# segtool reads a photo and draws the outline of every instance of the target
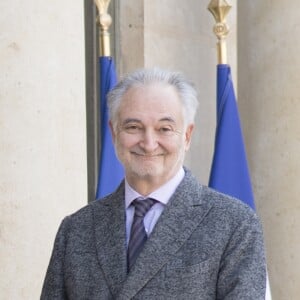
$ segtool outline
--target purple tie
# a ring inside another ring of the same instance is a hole
[[[144,217],[151,207],[155,204],[156,200],[151,198],[148,198],[142,201],[141,198],[137,198],[131,203],[135,208],[134,217],[131,229],[127,255],[128,269],[128,273],[131,268],[135,262],[144,244],[147,239],[147,235],[145,229],[143,219],[144,221]]]

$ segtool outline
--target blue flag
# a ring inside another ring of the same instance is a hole
[[[114,191],[120,183],[124,176],[123,168],[116,156],[115,152],[109,127],[109,118],[106,95],[116,84],[117,81],[114,63],[112,57],[99,57],[100,73],[100,106],[101,118],[100,122],[101,126],[101,148],[99,165],[98,182],[96,194],[96,200]]]
[[[217,124],[215,140],[215,147],[209,182],[209,186],[221,192],[240,199],[254,209],[255,208],[251,184],[243,139],[238,110],[231,75],[230,65],[217,65]]]

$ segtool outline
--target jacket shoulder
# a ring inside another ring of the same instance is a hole
[[[73,213],[67,216],[66,219],[69,219],[80,222],[84,222],[88,220],[92,220],[92,217],[95,212],[99,212],[103,211],[108,207],[114,206],[117,205],[124,196],[124,184],[123,181],[115,192],[104,197],[93,201],[84,206]]]
[[[185,199],[192,199],[194,205],[201,205],[205,207],[211,207],[215,214],[221,216],[238,220],[244,220],[245,218],[256,219],[258,218],[255,211],[241,200],[219,192],[207,186],[200,183],[197,178],[194,177],[189,170],[186,170],[186,175],[179,189],[182,195],[184,195]]]

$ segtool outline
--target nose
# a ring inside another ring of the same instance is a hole
[[[146,153],[150,153],[155,151],[158,146],[158,137],[155,131],[150,129],[144,131],[140,144],[140,146]]]

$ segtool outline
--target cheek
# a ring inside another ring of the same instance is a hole
[[[185,146],[185,141],[183,137],[182,136],[178,136],[178,137],[166,140],[163,142],[162,143],[163,147],[169,151],[171,153],[176,154],[180,153]]]
[[[134,146],[138,143],[139,139],[138,139],[137,135],[128,134],[122,133],[121,132],[118,136],[117,141],[118,146],[124,148],[128,149]]]

